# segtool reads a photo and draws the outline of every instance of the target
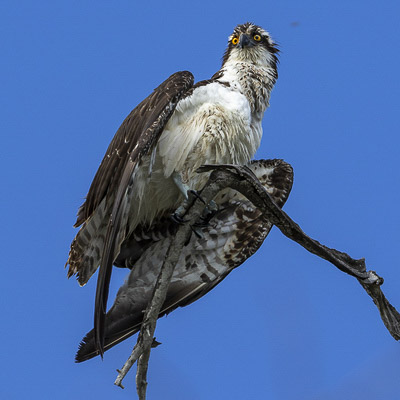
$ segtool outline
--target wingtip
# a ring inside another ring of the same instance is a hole
[[[93,338],[93,331],[91,331],[83,338],[78,347],[78,350],[75,356],[75,361],[76,363],[80,363],[86,361],[99,355],[99,351],[95,348]],[[101,355],[102,360],[103,359],[103,355]]]
[[[100,327],[96,322],[96,318],[95,320],[94,335],[95,340],[94,341],[94,346],[96,354],[96,355],[100,355],[100,356],[103,361],[104,351],[104,329],[105,325],[104,318],[104,314],[102,319],[101,317]]]
[[[80,343],[78,347],[78,350],[75,356],[75,363],[80,363],[90,358],[86,353],[86,349],[88,344],[87,338],[89,337],[87,336],[85,336],[85,337]]]
[[[104,353],[104,348],[103,344],[97,343],[96,344],[96,352],[99,356],[100,354],[100,356],[103,361]]]

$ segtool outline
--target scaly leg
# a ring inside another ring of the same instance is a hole
[[[174,222],[181,224],[185,222],[184,217],[188,209],[195,200],[197,198],[205,204],[205,202],[197,191],[190,189],[188,185],[184,184],[180,174],[175,171],[172,175],[173,180],[176,185],[185,198],[183,202],[177,209],[171,217]],[[205,227],[213,216],[214,216],[218,208],[217,204],[212,200],[205,208],[201,217],[201,222],[198,223],[190,227],[198,238],[202,238],[203,236],[201,231],[201,227]]]

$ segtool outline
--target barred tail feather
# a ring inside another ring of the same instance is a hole
[[[68,274],[68,278],[76,274],[78,282],[81,286],[85,285],[93,274],[94,274],[100,263],[101,258],[104,245],[107,224],[105,200],[103,201],[90,218],[85,222],[72,242],[71,247],[66,265],[69,265]]]

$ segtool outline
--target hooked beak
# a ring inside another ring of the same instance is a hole
[[[238,45],[241,48],[253,46],[253,44],[250,39],[248,35],[244,34],[241,34]]]

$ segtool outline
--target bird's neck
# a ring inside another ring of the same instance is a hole
[[[253,114],[260,114],[261,119],[265,109],[269,106],[269,102],[271,91],[277,79],[277,72],[276,67],[266,64],[256,64],[251,62],[239,61],[230,61],[228,60],[216,75],[218,81],[229,85],[233,90],[237,90],[244,94],[248,100]]]

